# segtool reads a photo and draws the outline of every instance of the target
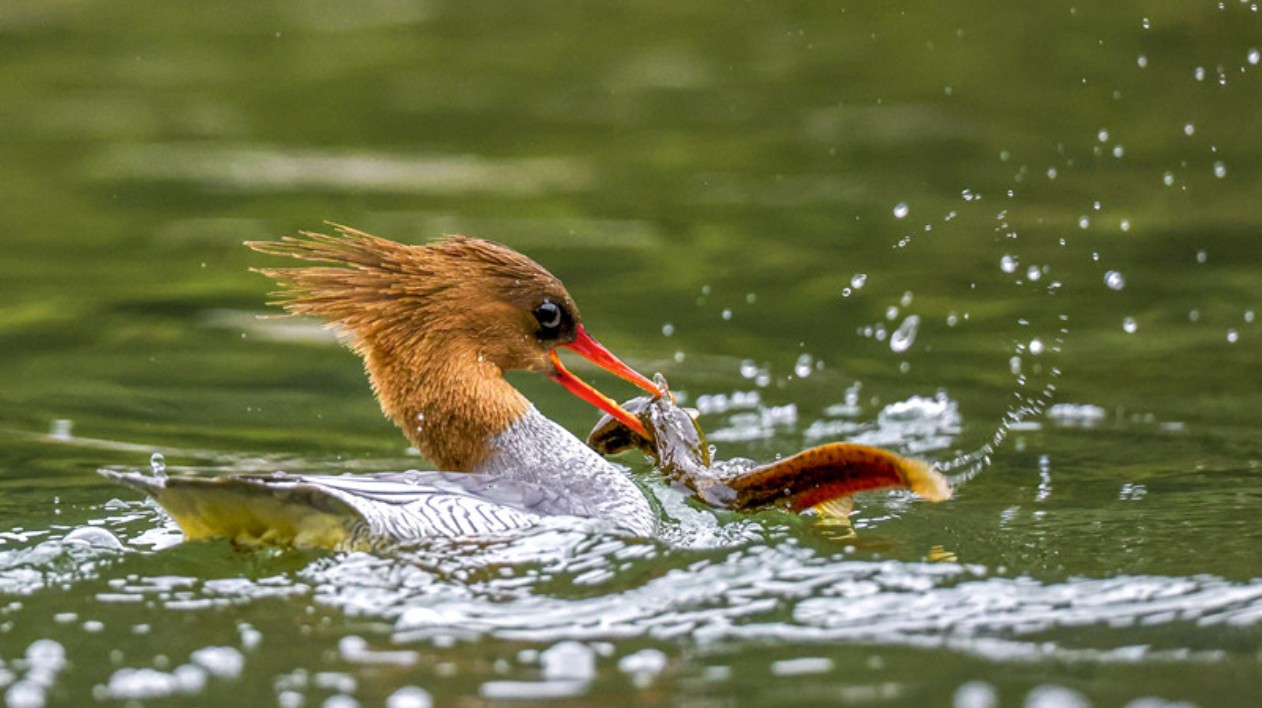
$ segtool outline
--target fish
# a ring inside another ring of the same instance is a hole
[[[606,413],[586,436],[588,445],[606,457],[636,448],[650,457],[669,483],[680,486],[711,507],[743,512],[754,512],[775,507],[798,513],[810,513],[829,519],[847,519],[852,512],[855,493],[891,489],[907,489],[927,501],[942,502],[952,497],[952,488],[941,472],[925,461],[904,457],[885,449],[855,443],[835,442],[813,447],[782,459],[763,464],[716,463],[700,426],[697,411],[678,406],[659,375],[658,384],[667,394],[636,397],[622,404],[622,409],[637,417],[649,436],[642,435]]]

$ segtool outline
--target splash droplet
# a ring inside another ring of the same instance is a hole
[[[904,353],[910,349],[915,340],[920,322],[920,318],[916,315],[910,315],[903,320],[899,327],[890,335],[889,344],[892,351],[899,354]]]
[[[1004,255],[1000,260],[1000,266],[1002,271],[1010,274],[1015,272],[1018,265],[1018,261],[1016,257],[1009,255]]]
[[[155,452],[151,455],[150,462],[151,470],[154,476],[158,478],[166,478],[166,465],[164,455],[160,452]]]
[[[1239,338],[1238,330],[1234,329],[1230,329],[1227,331],[1226,338],[1227,342],[1233,344],[1237,342]]]
[[[1123,319],[1122,329],[1127,333],[1134,333],[1137,329],[1137,323],[1133,318],[1128,316]]]
[[[1119,291],[1125,287],[1125,278],[1123,274],[1117,271],[1111,270],[1104,275],[1104,283],[1110,290]]]
[[[1248,50],[1247,59],[1249,64],[1254,65],[1258,65],[1261,60],[1262,62],[1262,52],[1255,48]]]
[[[668,337],[672,336],[675,332],[675,328],[673,324],[669,322],[667,322],[662,325],[661,331],[664,337]]]
[[[1216,177],[1220,179],[1224,178],[1227,174],[1227,170],[1225,164],[1220,161],[1216,161],[1213,166],[1213,172]]]
[[[855,290],[861,289],[865,285],[868,276],[863,273],[855,273],[850,280],[851,287]]]
[[[1193,123],[1188,123],[1183,126],[1183,131],[1185,135],[1190,136],[1194,135],[1195,131],[1195,127]]]
[[[909,208],[906,203],[900,202],[893,209],[893,215],[898,219],[904,219],[909,213]]]
[[[806,378],[812,373],[814,361],[812,356],[808,353],[803,353],[798,357],[794,367],[795,375],[800,378]]]

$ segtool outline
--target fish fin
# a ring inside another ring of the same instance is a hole
[[[853,511],[854,505],[854,496],[843,496],[833,498],[817,504],[811,507],[821,518],[828,519],[832,519],[847,520]]]
[[[908,489],[929,501],[939,502],[951,498],[951,488],[945,478],[928,463],[903,457],[879,448],[849,443],[833,443],[809,449],[787,458],[767,464],[722,480],[722,484],[735,492],[729,505],[738,509],[753,509],[786,502],[792,510],[801,511],[843,497],[866,491],[901,488]]]

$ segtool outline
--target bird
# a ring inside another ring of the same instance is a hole
[[[274,241],[246,241],[258,253],[299,260],[303,266],[254,268],[280,285],[272,302],[290,315],[316,317],[335,329],[362,361],[380,408],[437,470],[348,474],[253,474],[210,477],[102,469],[108,479],[143,490],[170,514],[187,539],[226,537],[238,543],[350,549],[371,548],[432,537],[470,537],[515,533],[551,516],[597,519],[623,534],[645,537],[653,534],[657,518],[646,496],[622,467],[613,464],[541,412],[506,380],[504,372],[519,370],[541,373],[642,435],[646,433],[640,420],[565,368],[557,351],[566,348],[654,396],[665,394],[659,386],[618,359],[585,330],[578,307],[561,281],[536,262],[503,244],[466,236],[450,236],[420,245],[407,245],[335,223],[330,234],[306,231]]]

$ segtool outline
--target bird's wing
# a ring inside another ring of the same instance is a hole
[[[144,491],[169,513],[189,539],[224,537],[247,544],[272,544],[341,549],[369,547],[436,536],[456,537],[500,534],[533,525],[540,516],[560,514],[590,516],[590,510],[580,508],[552,490],[525,482],[474,474],[435,472],[411,472],[364,475],[237,475],[213,477],[176,476],[160,477],[103,468],[100,472],[109,479]]]

